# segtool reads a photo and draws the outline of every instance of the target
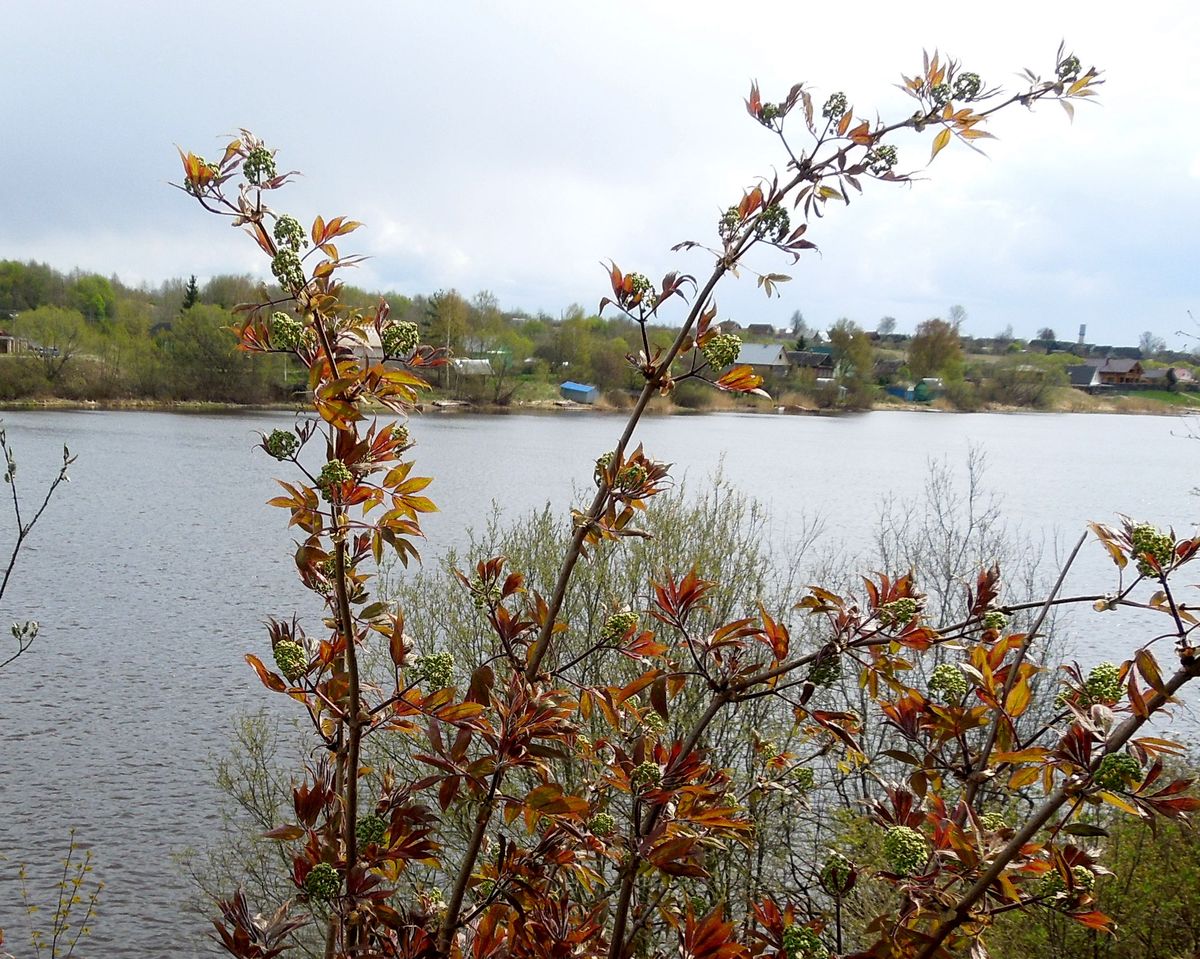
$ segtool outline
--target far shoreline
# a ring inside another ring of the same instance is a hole
[[[1182,417],[1200,415],[1200,406],[1175,406],[1161,402],[1122,403],[1123,397],[1113,397],[1082,406],[1047,409],[1032,407],[991,405],[972,410],[961,410],[940,403],[924,404],[879,401],[864,409],[826,409],[789,405],[732,405],[701,409],[695,409],[664,403],[652,403],[645,412],[652,416],[700,416],[724,414],[838,417],[880,412],[913,412],[925,414],[1094,414],[1149,415]],[[0,401],[0,412],[77,411],[192,413],[206,414],[264,412],[288,412],[302,414],[313,411],[308,406],[278,402],[252,404],[200,401],[169,401],[138,399],[101,400],[78,400],[58,398]],[[589,404],[543,400],[502,405],[437,400],[416,405],[414,413],[426,415],[464,415],[497,416],[528,414],[545,415],[586,415],[621,416],[629,410],[613,403]],[[371,412],[386,413],[381,407]]]

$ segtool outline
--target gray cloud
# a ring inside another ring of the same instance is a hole
[[[866,4],[846,23],[813,15],[809,6],[759,1],[738,8],[714,3],[352,4],[337,13],[315,2],[206,3],[202,8],[103,0],[19,5],[6,13],[7,52],[0,66],[6,96],[0,257],[35,258],[151,282],[188,273],[266,272],[254,249],[166,186],[179,169],[171,144],[217,153],[220,134],[248,125],[279,149],[282,163],[306,173],[278,202],[300,216],[346,214],[367,222],[353,246],[371,256],[354,281],[414,293],[445,287],[494,290],[506,305],[556,313],[574,300],[592,308],[604,292],[603,259],[652,274],[705,267],[704,258],[667,252],[680,238],[709,239],[717,214],[754,178],[784,163],[771,138],[745,116],[741,101],[753,77],[770,97],[803,79],[823,93],[844,88],[860,110],[894,115],[908,104],[892,83],[918,68],[922,44],[951,49],[991,81],[1009,82],[1016,67],[1048,69],[1060,36],[1109,74],[1099,109],[1079,109],[1073,126],[1055,106],[999,118],[988,160],[957,148],[943,152],[924,181],[909,189],[881,186],[812,229],[822,251],[790,270],[775,260],[760,264],[795,275],[780,299],[767,301],[747,279],[720,292],[726,315],[782,324],[796,307],[820,325],[846,314],[868,326],[885,313],[899,317],[903,328],[962,302],[977,334],[1012,325],[1026,335],[1047,322],[1064,334],[1087,321],[1092,339],[1127,342],[1144,328],[1171,338],[1195,303],[1193,228],[1200,212],[1200,133],[1185,119],[1194,113],[1188,42],[1200,32],[1200,14],[1183,2],[1163,3],[1137,17],[1076,14],[1026,2],[958,14],[930,26],[901,7]],[[900,143],[904,165],[920,169],[928,156],[928,140]]]

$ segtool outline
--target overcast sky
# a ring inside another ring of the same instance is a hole
[[[970,333],[990,336],[1010,323],[1019,337],[1047,325],[1071,340],[1084,322],[1092,342],[1131,343],[1148,328],[1180,348],[1200,305],[1196,230],[1200,220],[1200,86],[1194,74],[1200,17],[1194,2],[1147,2],[1131,7],[1048,3],[942,4],[936,16],[913,4],[540,2],[460,3],[207,1],[202,4],[43,0],[5,5],[0,70],[4,100],[0,155],[0,258],[34,259],[153,284],[170,277],[268,271],[258,248],[166,185],[180,175],[174,144],[215,157],[223,135],[247,126],[279,150],[280,167],[306,174],[274,203],[306,221],[316,213],[353,216],[367,225],[341,245],[372,257],[350,282],[413,294],[453,287],[467,295],[491,289],[505,307],[558,313],[576,301],[591,310],[607,290],[601,259],[649,274],[707,269],[700,255],[668,252],[679,239],[712,240],[716,218],[756,176],[784,167],[777,143],[744,113],[743,100],[754,77],[771,100],[802,80],[820,97],[843,89],[861,113],[906,116],[913,106],[892,84],[920,69],[922,47],[949,52],[989,82],[1013,87],[1020,67],[1050,75],[1059,39],[1106,72],[1100,106],[1079,105],[1073,125],[1055,103],[998,116],[986,158],[952,144],[913,187],[874,184],[848,209],[835,209],[808,234],[822,249],[793,268],[771,257],[755,264],[795,276],[772,301],[745,279],[720,290],[722,317],[784,326],[795,309],[820,328],[844,315],[871,329],[882,315],[895,315],[901,331],[961,303]],[[920,171],[929,155],[929,139],[900,141],[901,168]]]

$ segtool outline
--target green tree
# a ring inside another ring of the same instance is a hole
[[[260,402],[270,394],[263,358],[251,356],[238,350],[236,338],[231,331],[232,315],[218,306],[200,304],[187,311],[178,318],[164,338],[162,345],[172,377],[172,395],[179,399],[219,402]]]
[[[961,376],[962,358],[963,354],[957,325],[940,318],[931,318],[919,324],[913,337],[909,342],[907,363],[913,377],[917,379],[939,375],[952,379]]]
[[[43,306],[20,315],[15,325],[18,334],[29,341],[42,362],[47,380],[53,384],[58,381],[65,370],[93,338],[83,315],[79,311],[55,307]]]
[[[85,317],[91,324],[106,325],[115,318],[116,308],[116,294],[110,281],[96,274],[84,274],[73,279],[68,290],[69,305]]]
[[[185,287],[180,312],[184,312],[197,304],[200,299],[200,293],[196,277],[193,273],[189,278]]]

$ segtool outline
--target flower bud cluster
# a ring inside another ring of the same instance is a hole
[[[656,711],[652,710],[643,717],[642,722],[643,726],[651,733],[655,735],[659,735],[666,731],[667,725],[667,720],[660,714]]]
[[[839,119],[846,111],[848,107],[848,101],[845,93],[840,91],[832,94],[830,96],[822,107],[822,116],[828,119]]]
[[[837,852],[833,852],[823,865],[819,875],[820,881],[825,890],[832,895],[839,897],[845,895],[853,868],[852,862],[845,856]]]
[[[1089,672],[1084,684],[1084,690],[1089,703],[1101,703],[1107,705],[1111,705],[1121,700],[1124,694],[1124,689],[1120,681],[1120,668],[1111,662],[1106,661],[1099,664]]]
[[[790,217],[786,210],[778,204],[773,204],[764,209],[759,216],[755,226],[756,235],[779,244],[787,236],[790,229]]]
[[[1038,885],[1038,894],[1047,897],[1056,896],[1066,891],[1066,885],[1062,875],[1056,869],[1044,875]],[[1071,868],[1072,881],[1077,892],[1089,892],[1094,888],[1096,877],[1094,873],[1084,865],[1077,865]]]
[[[356,825],[356,837],[359,843],[364,846],[374,843],[381,843],[386,833],[389,824],[383,817],[373,814],[360,817]]]
[[[274,660],[281,674],[290,681],[294,682],[307,671],[308,663],[308,654],[304,647],[299,643],[292,640],[282,640],[274,645],[272,652]]]
[[[993,832],[1004,829],[1009,825],[1003,814],[999,813],[985,813],[979,820],[980,824],[985,830]]]
[[[615,833],[617,826],[616,820],[611,814],[604,812],[600,812],[595,815],[589,820],[588,827],[593,834],[599,837],[608,837]]]
[[[635,767],[632,772],[630,778],[631,785],[635,791],[639,791],[647,787],[654,786],[661,782],[662,774],[661,770],[657,763],[650,761],[646,761]]]
[[[730,206],[722,216],[718,223],[718,231],[719,235],[723,240],[727,241],[735,236],[742,220],[738,206]]]
[[[945,83],[941,83],[932,87],[930,91],[930,96],[935,106],[940,107],[951,101],[952,97],[952,93],[950,85]]]
[[[294,291],[304,286],[306,282],[303,266],[297,253],[289,249],[280,249],[272,259],[271,268],[273,274],[285,290]]]
[[[929,844],[923,835],[916,830],[905,826],[896,826],[888,829],[883,842],[884,855],[893,872],[900,876],[910,876],[916,873],[925,863],[929,856]]]
[[[898,153],[896,147],[889,145],[880,145],[866,152],[865,160],[871,173],[878,176],[882,176],[894,168],[898,159]]]
[[[430,689],[441,689],[451,686],[453,682],[456,662],[453,654],[447,651],[417,657],[414,661],[413,668],[419,682]]]
[[[984,629],[999,631],[1003,631],[1009,623],[1008,616],[999,610],[990,609],[984,614],[983,621]]]
[[[281,461],[292,458],[299,446],[299,439],[293,431],[276,429],[272,431],[264,440],[264,446],[268,454],[274,458]]]
[[[783,115],[782,105],[770,103],[765,103],[761,105],[757,119],[765,126],[771,126],[773,121]]]
[[[1142,775],[1141,766],[1133,756],[1123,753],[1105,755],[1093,777],[1094,783],[1103,789],[1112,791],[1123,790],[1139,781]]]
[[[600,632],[600,641],[607,645],[614,645],[620,642],[629,631],[638,624],[639,619],[637,613],[630,610],[626,610],[610,615],[605,621]]]
[[[983,85],[980,77],[976,72],[960,72],[955,79],[953,87],[954,98],[960,100],[970,100],[974,98],[981,92]]]
[[[334,490],[339,490],[343,483],[349,482],[353,479],[353,475],[347,466],[340,460],[335,459],[327,462],[322,468],[317,479],[317,485],[321,492],[324,499],[331,502]]]
[[[934,668],[929,681],[929,691],[941,693],[946,700],[952,702],[960,702],[968,691],[968,684],[966,676],[958,665],[951,663],[941,663]]]
[[[738,360],[742,344],[741,338],[735,334],[729,333],[724,333],[713,336],[707,340],[701,350],[710,367],[715,371],[720,371]]]
[[[648,475],[645,467],[638,463],[629,463],[620,470],[615,478],[614,489],[619,492],[628,493],[637,493],[645,483]]]
[[[597,486],[601,484],[603,478],[614,459],[615,455],[615,451],[609,451],[596,458],[594,472],[594,479]]]
[[[644,275],[639,273],[632,273],[627,276],[625,280],[629,283],[630,289],[630,295],[633,299],[633,303],[639,303],[644,300],[653,298],[653,286],[649,279]]]
[[[1132,550],[1138,558],[1137,567],[1140,574],[1144,576],[1157,576],[1157,571],[1149,562],[1141,557],[1145,555],[1152,557],[1163,571],[1169,567],[1174,557],[1174,544],[1170,535],[1161,532],[1151,524],[1139,524],[1133,528],[1131,535]]]
[[[907,626],[917,614],[919,607],[917,600],[910,597],[904,597],[886,604],[880,607],[877,614],[880,621],[885,627],[894,628],[901,628]]]
[[[404,321],[397,321],[384,328],[381,335],[381,341],[385,354],[389,356],[409,356],[419,343],[419,329],[415,323]]]
[[[271,317],[271,339],[272,345],[279,349],[295,350],[306,342],[307,336],[310,332],[303,322],[281,311],[275,311]]]
[[[281,247],[297,252],[303,247],[307,247],[309,242],[305,231],[299,222],[292,216],[285,214],[278,216],[273,230],[273,234],[277,244]]]
[[[1057,66],[1056,73],[1060,80],[1067,81],[1074,81],[1078,76],[1081,69],[1081,63],[1077,56],[1071,55],[1062,60]]]
[[[830,687],[842,676],[842,665],[840,657],[834,654],[827,654],[819,657],[811,666],[807,677],[808,681],[819,687]]]
[[[827,959],[829,952],[815,931],[809,926],[789,925],[784,928],[782,938],[783,950],[788,959]]]
[[[304,889],[310,898],[320,901],[327,901],[337,896],[341,887],[341,875],[330,863],[320,862],[313,867],[304,880]]]
[[[259,146],[250,150],[243,163],[242,172],[248,182],[253,185],[257,185],[276,176],[276,165],[273,153],[265,147]]]
[[[500,585],[494,582],[487,584],[480,577],[475,576],[468,585],[472,595],[472,602],[476,609],[482,612],[485,612],[502,601],[502,590]]]
[[[813,769],[808,766],[801,766],[793,770],[791,781],[792,788],[805,793],[815,787],[815,775]]]

